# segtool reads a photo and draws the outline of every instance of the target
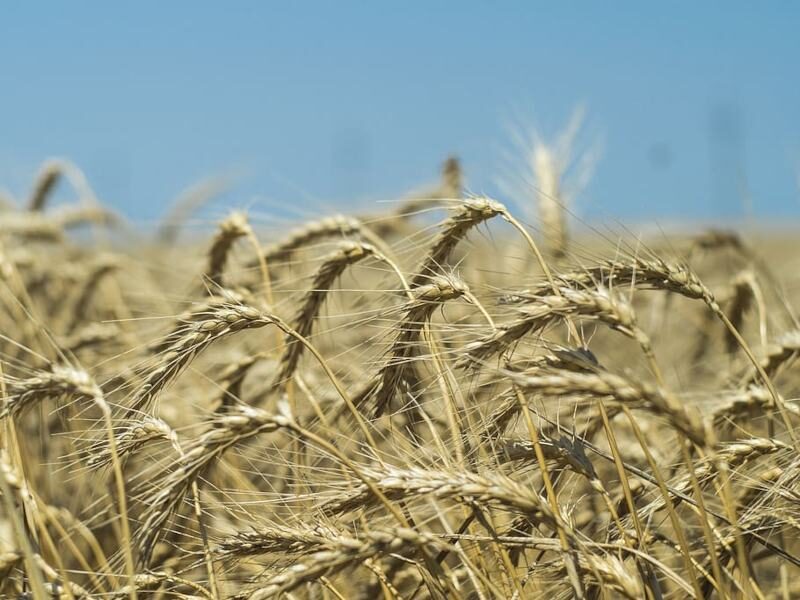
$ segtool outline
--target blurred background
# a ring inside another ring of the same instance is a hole
[[[15,197],[25,197],[40,163],[49,156],[64,156],[81,166],[100,199],[139,223],[152,224],[187,186],[208,177],[226,177],[231,184],[213,209],[217,217],[234,204],[257,215],[306,218],[334,210],[373,207],[437,178],[441,163],[451,154],[461,158],[468,190],[518,206],[534,199],[525,173],[530,170],[530,149],[537,139],[561,141],[571,147],[565,174],[573,179],[571,209],[584,221],[659,222],[710,220],[787,222],[800,216],[800,86],[799,3],[706,2],[645,3],[429,2],[138,2],[134,3],[6,1],[0,8],[0,187]]]

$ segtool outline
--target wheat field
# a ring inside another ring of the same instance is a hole
[[[318,599],[666,598],[798,598],[800,461],[797,359],[800,352],[800,327],[794,310],[797,259],[790,237],[719,230],[645,236],[603,230],[570,235],[556,184],[538,198],[538,218],[515,215],[501,202],[464,193],[459,162],[450,158],[434,188],[369,214],[326,215],[288,228],[233,211],[207,234],[187,225],[214,190],[200,187],[170,208],[156,234],[131,229],[94,197],[86,177],[68,161],[47,161],[24,199],[8,199],[0,216],[0,368],[2,449],[0,453],[0,594],[12,598],[310,598]],[[53,207],[51,193],[61,179],[73,185],[80,201]]]

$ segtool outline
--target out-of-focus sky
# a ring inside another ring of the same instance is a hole
[[[208,175],[234,173],[239,179],[224,200],[266,215],[283,208],[300,217],[386,200],[436,178],[440,162],[451,152],[461,157],[470,189],[513,204],[529,201],[523,194],[511,198],[503,185],[526,166],[514,139],[535,127],[547,138],[559,132],[579,103],[588,111],[580,146],[602,151],[592,179],[576,201],[577,213],[588,219],[649,220],[757,216],[774,219],[800,216],[800,4],[792,2],[347,2],[51,2],[6,0],[0,7],[0,187],[24,196],[40,161],[48,156],[66,156],[83,168],[99,197],[137,220],[150,221],[186,186]]]

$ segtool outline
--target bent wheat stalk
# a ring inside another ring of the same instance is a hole
[[[484,503],[495,504],[522,512],[538,523],[554,527],[557,520],[546,501],[533,490],[503,475],[489,473],[482,475],[465,471],[448,472],[431,469],[385,465],[377,468],[370,467],[361,469],[360,474],[371,482],[389,499],[410,499],[416,496],[430,495],[437,498],[469,503],[473,500]],[[367,485],[361,484],[343,494],[341,498],[328,501],[320,507],[326,514],[334,515],[373,505],[375,501],[372,491]]]
[[[520,309],[517,318],[501,325],[481,339],[468,345],[458,364],[463,367],[474,367],[479,366],[490,358],[503,353],[524,336],[542,331],[560,320],[570,316],[600,320],[615,330],[635,340],[642,350],[659,382],[663,386],[663,381],[647,334],[638,326],[632,307],[605,288],[591,289],[574,289],[570,287],[560,287],[557,295],[540,295],[535,302]]]
[[[40,213],[44,211],[46,204],[57,184],[62,177],[66,178],[79,196],[79,205],[85,208],[94,208],[98,210],[102,210],[98,201],[82,170],[71,162],[62,158],[55,158],[44,161],[34,180],[28,201],[28,213]],[[58,219],[59,225],[68,225],[70,221],[64,222]]]
[[[288,260],[294,252],[303,247],[309,246],[326,238],[348,238],[352,236],[358,236],[379,248],[383,248],[382,241],[374,239],[373,235],[358,218],[336,215],[305,224],[301,227],[289,233],[285,239],[264,249],[263,254],[264,258],[270,262]],[[258,268],[258,259],[246,263],[247,268]]]
[[[200,311],[191,313],[170,336],[171,342],[159,357],[159,364],[147,373],[143,382],[134,395],[129,405],[131,410],[147,412],[156,398],[191,362],[197,355],[220,339],[246,329],[260,328],[269,325],[278,325],[278,318],[255,308],[229,299],[215,302],[212,306],[203,306]]]

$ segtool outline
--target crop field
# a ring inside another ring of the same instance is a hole
[[[235,210],[206,232],[195,226],[215,190],[200,186],[168,208],[157,231],[134,230],[96,198],[80,169],[64,159],[45,162],[25,198],[6,198],[0,218],[0,596],[12,598],[291,598],[384,600],[546,598],[800,598],[800,447],[797,362],[800,351],[796,240],[766,231],[706,230],[635,235],[624,229],[574,231],[555,189],[513,202],[531,213],[465,192],[458,160],[448,158],[433,188],[364,213],[329,215],[291,225]],[[75,192],[75,202],[52,203],[55,186]]]

